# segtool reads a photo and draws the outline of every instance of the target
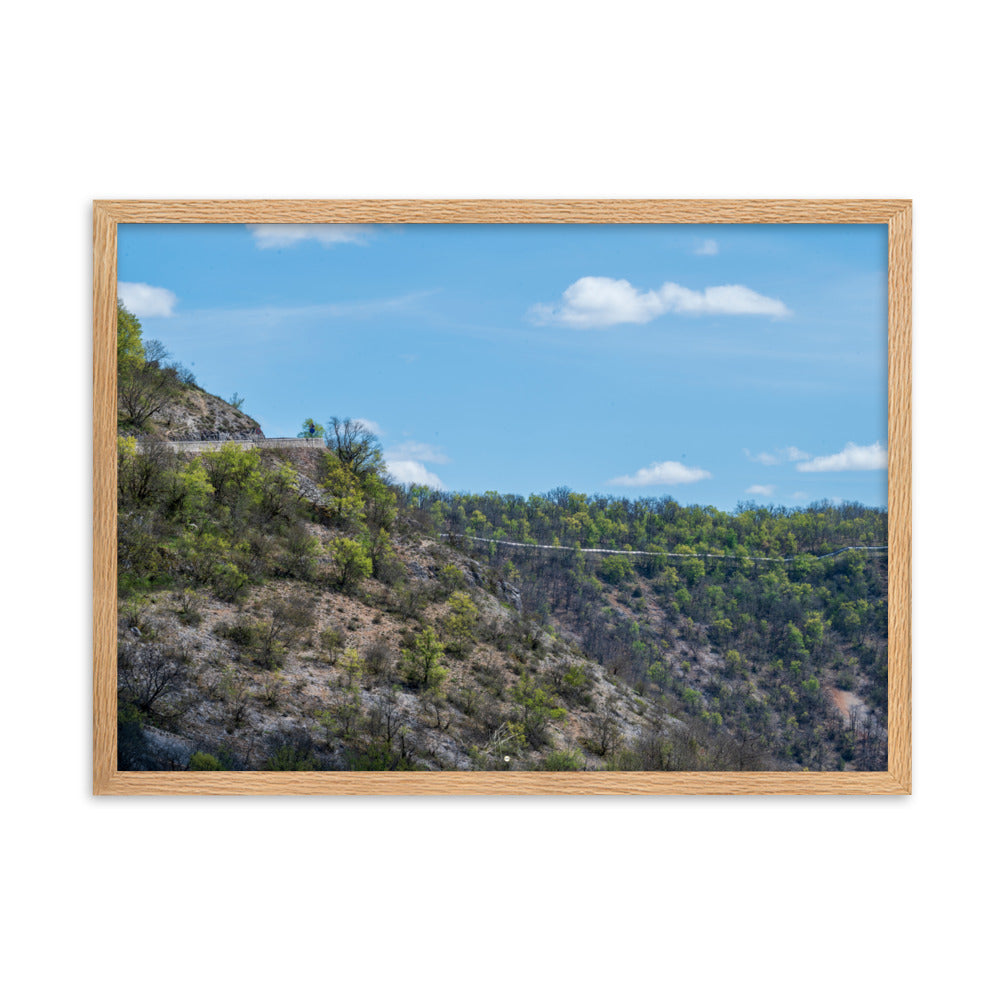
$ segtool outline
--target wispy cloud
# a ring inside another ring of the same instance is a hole
[[[377,227],[365,225],[337,224],[308,224],[304,225],[284,224],[248,225],[257,247],[261,249],[272,249],[289,247],[304,241],[313,241],[325,246],[340,244],[366,245],[375,237]]]
[[[450,462],[449,458],[441,449],[434,445],[413,441],[409,441],[392,447],[386,450],[385,456],[387,460],[400,461],[411,460],[436,464],[446,464]]]
[[[790,310],[779,300],[767,297],[742,285],[713,286],[699,292],[668,281],[658,289],[641,292],[624,279],[588,276],[579,279],[565,290],[558,305],[538,303],[529,310],[528,319],[539,325],[558,325],[581,329],[628,324],[643,324],[669,313],[690,316],[713,315],[754,315],[781,318],[791,315]]]
[[[698,468],[688,466],[676,461],[665,461],[642,468],[632,475],[624,475],[607,480],[609,485],[634,486],[680,485],[692,483],[712,477],[708,471]]]
[[[864,447],[849,442],[842,451],[832,455],[817,457],[809,461],[796,465],[799,472],[823,472],[866,471],[886,469],[888,465],[888,452],[879,442]]]
[[[747,449],[743,449],[745,456],[751,461],[768,466],[778,465],[785,461],[803,461],[812,457],[807,453],[794,446],[777,449],[772,452],[761,452],[754,454]]]
[[[419,291],[398,296],[394,298],[325,303],[296,306],[259,306],[228,308],[208,308],[184,310],[177,314],[176,321],[179,326],[198,328],[208,325],[214,338],[218,339],[222,330],[232,328],[243,337],[249,330],[264,331],[275,329],[284,337],[288,336],[294,324],[347,318],[357,320],[373,319],[387,314],[419,312],[419,303],[433,292]]]
[[[122,299],[126,308],[139,318],[160,317],[171,317],[178,298],[171,290],[142,283],[125,282],[119,281],[117,288],[118,297]]]
[[[769,497],[772,496],[775,491],[776,487],[770,484],[764,485],[755,484],[746,489],[747,494]]]
[[[705,239],[695,248],[694,252],[696,255],[709,256],[713,256],[719,254],[719,245],[717,241],[713,239]]]

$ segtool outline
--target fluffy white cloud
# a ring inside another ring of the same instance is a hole
[[[122,299],[126,308],[140,319],[150,317],[169,317],[173,315],[173,309],[177,302],[177,295],[165,288],[152,286],[144,283],[120,282],[117,287],[118,297]]]
[[[437,475],[430,471],[420,462],[412,460],[386,460],[386,467],[391,477],[401,483],[408,484],[424,485],[441,490],[445,489],[444,484]]]
[[[776,487],[773,485],[763,485],[755,484],[747,488],[746,493],[749,494],[769,497],[773,495]]]
[[[284,248],[303,241],[312,240],[326,246],[343,243],[365,245],[375,236],[375,227],[364,225],[338,224],[263,224],[247,226],[252,234],[257,247],[263,249]]]
[[[777,465],[785,461],[802,461],[810,458],[809,454],[794,446],[790,446],[786,448],[778,449],[771,453],[764,452],[753,454],[747,449],[743,449],[744,453],[751,461],[770,466]]]
[[[841,452],[831,455],[818,457],[798,465],[797,469],[802,472],[823,472],[866,471],[886,469],[888,465],[888,452],[879,442],[866,446],[859,446],[850,441]]]
[[[719,245],[717,241],[713,239],[705,239],[694,251],[695,255],[713,256],[719,254]]]
[[[419,442],[409,441],[392,447],[386,450],[385,456],[388,461],[402,461],[409,460],[439,464],[446,464],[451,461],[446,454],[436,446]]]
[[[628,323],[643,324],[667,313],[693,316],[706,315],[759,315],[777,318],[789,316],[791,312],[781,301],[764,296],[740,284],[709,287],[700,293],[668,281],[657,290],[641,292],[624,279],[588,276],[581,278],[564,291],[560,305],[537,304],[529,310],[529,318],[539,325],[558,325],[580,328],[605,327]]]
[[[676,485],[693,483],[711,477],[709,471],[687,466],[675,461],[664,461],[641,469],[633,475],[619,476],[608,481],[608,485],[639,486]]]

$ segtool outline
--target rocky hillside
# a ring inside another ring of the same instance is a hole
[[[371,474],[344,488],[344,469],[329,451],[220,450],[190,459],[163,450],[138,451],[125,444],[120,469],[120,609],[119,632],[120,766],[129,769],[506,769],[694,768],[720,766],[725,746],[703,742],[697,723],[679,720],[583,654],[570,641],[523,614],[519,589],[503,575],[430,535],[398,506],[402,498]]]
[[[195,385],[181,385],[159,412],[150,418],[148,433],[170,440],[244,440],[256,438],[262,433],[258,422],[233,405]]]

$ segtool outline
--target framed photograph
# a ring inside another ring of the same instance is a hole
[[[910,672],[911,202],[899,200],[733,201],[104,201],[94,202],[94,793],[99,794],[908,794],[911,790]]]

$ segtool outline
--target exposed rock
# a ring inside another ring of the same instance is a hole
[[[252,440],[262,436],[262,431],[257,421],[225,401],[195,386],[185,386],[181,394],[171,401],[150,421],[153,433],[169,440]]]

